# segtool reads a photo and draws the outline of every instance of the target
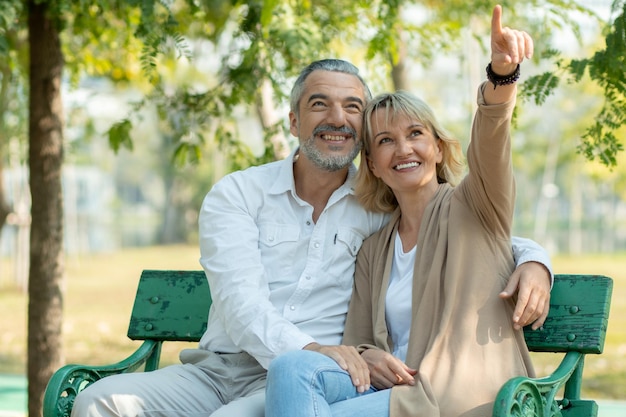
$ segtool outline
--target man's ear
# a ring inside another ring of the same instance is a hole
[[[299,138],[298,125],[298,119],[294,112],[290,110],[289,114],[290,128],[290,132],[294,137]]]

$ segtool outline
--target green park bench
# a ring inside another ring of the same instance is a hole
[[[551,297],[550,313],[542,329],[534,331],[525,328],[526,341],[531,351],[565,353],[561,363],[550,376],[538,378],[517,377],[508,381],[501,389],[496,399],[493,417],[516,416],[559,416],[568,417],[597,416],[598,408],[596,401],[580,399],[584,359],[586,353],[600,354],[603,350],[608,321],[613,280],[607,277],[592,275],[556,275]],[[110,375],[139,370],[150,371],[158,369],[162,343],[166,341],[199,341],[206,328],[209,308],[212,302],[208,284],[203,271],[172,271],[146,270],[141,274],[127,335],[130,339],[144,341],[137,350],[124,360],[114,364],[101,366],[67,365],[55,372],[47,386],[44,398],[43,417],[60,417],[69,416],[76,395],[93,382]]]

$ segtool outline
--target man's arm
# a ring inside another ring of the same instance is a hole
[[[527,262],[535,262],[543,266],[549,275],[551,287],[552,285],[554,277],[551,260],[549,254],[543,247],[533,240],[516,236],[512,236],[512,246],[514,258],[516,262],[516,268]]]
[[[532,323],[533,331],[542,326],[549,312],[550,291],[553,279],[553,274],[550,259],[545,249],[532,240],[513,236],[512,241],[513,254],[516,261],[516,268],[509,280],[507,285],[500,295],[503,298],[510,298],[517,292],[516,307],[513,316],[514,328],[519,329]]]
[[[276,355],[288,350],[300,349],[315,340],[310,336],[305,334],[281,314],[270,300],[269,278],[262,261],[259,246],[259,227],[256,223],[256,214],[251,212],[253,203],[243,195],[242,188],[233,177],[227,177],[215,185],[204,200],[199,217],[200,262],[205,270],[210,285],[214,309],[222,323],[227,334],[237,347],[253,356],[265,368]]]

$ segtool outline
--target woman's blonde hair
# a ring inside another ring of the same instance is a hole
[[[399,116],[405,116],[419,121],[426,126],[436,139],[440,139],[443,153],[443,160],[436,165],[438,183],[448,183],[453,186],[457,185],[462,176],[465,164],[460,142],[449,135],[437,120],[431,108],[422,100],[412,94],[405,91],[400,91],[393,93],[386,93],[378,95],[368,103],[363,112],[363,146],[361,152],[360,164],[356,178],[355,192],[358,199],[366,210],[378,212],[392,212],[399,205],[391,189],[371,172],[367,159],[370,153],[373,139],[373,127],[371,121],[374,111],[385,111],[387,123],[391,123]]]

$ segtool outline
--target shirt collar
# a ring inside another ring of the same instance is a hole
[[[296,155],[300,147],[296,147],[290,154],[289,156],[280,162],[280,174],[277,179],[277,181],[273,184],[269,190],[270,194],[279,194],[290,191],[295,195],[295,185],[293,167],[295,155]],[[357,169],[353,162],[349,167],[348,176],[345,182],[338,190],[342,196],[347,194],[354,195],[354,180],[357,170]]]

